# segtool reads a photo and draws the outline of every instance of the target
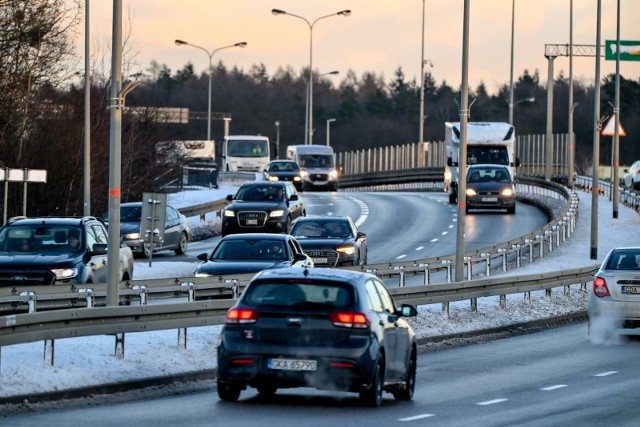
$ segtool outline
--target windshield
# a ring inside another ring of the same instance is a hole
[[[299,163],[301,167],[312,168],[334,168],[334,160],[332,155],[328,154],[303,154],[299,156]]]
[[[351,236],[350,228],[347,222],[342,220],[325,220],[321,221],[311,220],[304,220],[302,221],[297,221],[290,232],[290,234],[297,238],[303,239],[310,238],[346,238]]]
[[[509,173],[507,169],[503,167],[498,167],[494,168],[488,167],[475,167],[469,169],[467,176],[467,182],[470,183],[493,182],[502,182],[506,183],[510,182],[510,178]]]
[[[57,254],[71,251],[73,252],[81,250],[84,246],[82,229],[78,227],[64,226],[23,225],[17,226],[6,227],[0,231],[0,252],[10,255],[41,254]]]
[[[232,157],[242,157],[246,158],[261,157],[269,157],[269,152],[268,141],[264,140],[247,140],[229,139],[227,142],[227,156]]]
[[[298,171],[299,167],[297,163],[295,162],[274,162],[269,165],[268,171],[271,172],[279,172]]]
[[[256,283],[249,286],[245,291],[243,298],[243,303],[258,307],[268,306],[299,307],[323,309],[343,308],[352,306],[354,302],[353,288],[339,283],[297,283],[287,282],[285,283]]]
[[[468,165],[479,164],[497,164],[509,166],[509,161],[508,152],[506,147],[496,147],[474,146],[467,146],[467,153]]]
[[[211,257],[212,261],[235,260],[283,260],[287,259],[285,250],[284,241],[280,240],[262,239],[244,239],[242,240],[231,240],[221,241],[214,251]]]
[[[234,199],[244,201],[284,201],[284,192],[282,186],[263,185],[265,186],[250,185],[252,186],[244,186],[239,189],[234,198]]]

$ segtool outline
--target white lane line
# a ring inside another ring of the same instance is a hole
[[[558,384],[560,385],[556,385],[547,387],[541,389],[541,391],[550,391],[562,388],[567,387],[567,385],[562,384]]]
[[[449,233],[447,232],[449,231],[446,231],[442,232],[442,234],[443,236]]]
[[[609,371],[605,372],[594,375],[596,377],[603,377],[616,374],[620,372],[618,371]]]
[[[502,398],[501,399],[497,399],[481,402],[475,404],[483,406],[495,404],[504,402],[508,400],[509,399]]]
[[[436,238],[433,239],[429,242],[433,243],[439,240]]]
[[[424,247],[424,246],[420,246],[418,247],[414,250],[419,251],[425,248]]]
[[[396,259],[401,259],[407,256],[406,254],[402,254],[404,255],[397,256]]]
[[[360,216],[354,221],[357,227],[359,227],[365,222],[369,215],[369,209],[368,205],[361,200],[352,196],[347,196],[348,199],[356,203],[360,208]]]
[[[406,421],[413,421],[426,418],[432,417],[435,415],[433,414],[422,414],[414,416],[399,419],[397,420],[403,422]]]
[[[451,224],[450,226],[449,224],[449,229],[453,228],[453,224]]]

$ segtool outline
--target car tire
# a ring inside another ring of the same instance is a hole
[[[507,208],[507,213],[511,215],[515,214],[516,210],[516,207],[514,206],[512,207]]]
[[[241,388],[237,386],[233,386],[233,385],[222,383],[218,379],[217,384],[218,395],[221,400],[225,401],[234,402],[238,400],[241,392]]]
[[[177,248],[173,251],[177,254],[175,255],[180,255],[184,254],[187,250],[188,242],[188,237],[186,233],[182,232],[180,236],[179,242]]]
[[[366,389],[361,390],[360,395],[360,399],[366,406],[373,407],[377,407],[381,406],[382,402],[383,385],[384,381],[383,359],[381,355],[379,354],[373,374],[370,387]]]
[[[412,399],[414,394],[415,388],[417,366],[416,361],[416,353],[413,349],[409,362],[409,366],[407,368],[407,377],[405,381],[404,388],[393,393],[396,400],[408,401]]]

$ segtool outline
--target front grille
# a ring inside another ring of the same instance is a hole
[[[326,174],[310,173],[308,177],[310,181],[314,182],[315,181],[327,181],[330,179],[329,178],[328,174]]]
[[[237,213],[239,226],[244,227],[264,227],[267,217],[267,212],[263,211],[246,211]]]
[[[314,266],[327,267],[336,267],[338,260],[338,256],[339,256],[337,252],[333,250],[325,249],[327,250],[305,250],[305,253],[314,259]],[[315,261],[315,260],[319,258],[326,258],[328,262],[324,263],[319,263]]]
[[[52,272],[45,270],[0,270],[0,286],[44,286],[53,285],[55,281],[55,276]]]
[[[238,166],[237,170],[240,171],[257,172],[258,172],[260,168],[258,166],[250,167]]]

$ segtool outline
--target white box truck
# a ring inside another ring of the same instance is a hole
[[[222,170],[225,171],[261,172],[267,169],[268,164],[270,160],[270,146],[268,137],[263,136],[243,135],[229,135],[223,138],[222,155]]]
[[[507,123],[497,122],[468,122],[467,127],[467,165],[478,164],[498,164],[507,166],[511,174],[511,181],[515,178],[516,167],[521,163],[515,156],[515,130],[513,126]],[[458,169],[459,161],[460,137],[460,122],[445,122],[445,153],[447,162],[444,173],[444,191],[449,194],[449,203],[456,203],[459,173]]]
[[[331,146],[320,145],[289,145],[286,153],[287,159],[296,161],[303,172],[303,178],[302,186],[303,190],[320,189],[327,189],[335,192],[338,188],[338,173],[335,158],[335,154]]]

